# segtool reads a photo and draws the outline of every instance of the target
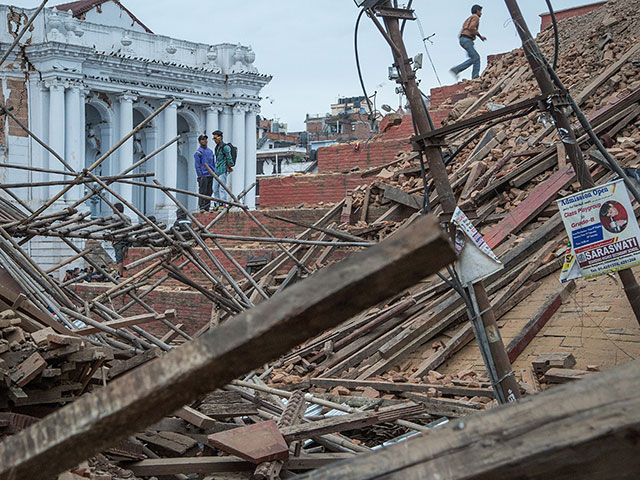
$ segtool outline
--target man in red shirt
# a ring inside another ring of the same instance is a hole
[[[450,69],[450,70],[457,80],[459,74],[470,66],[473,66],[472,73],[472,78],[478,78],[480,71],[480,56],[474,47],[474,41],[477,36],[484,42],[487,39],[479,33],[479,23],[482,12],[482,7],[476,4],[471,8],[472,15],[464,22],[460,36],[460,45],[469,54],[469,59],[458,65]]]

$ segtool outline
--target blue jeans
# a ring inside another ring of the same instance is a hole
[[[453,71],[457,74],[467,69],[468,67],[473,65],[472,74],[472,78],[478,78],[480,71],[480,56],[474,47],[474,41],[469,38],[465,36],[461,36],[459,41],[462,48],[465,49],[468,54],[469,58],[467,60],[451,69]]]
[[[220,184],[217,180],[214,179],[214,197],[223,200],[228,200],[228,195],[226,191]],[[227,179],[228,173],[224,173],[222,174],[218,174],[218,176],[223,183],[227,186]],[[223,203],[219,205],[225,206]]]

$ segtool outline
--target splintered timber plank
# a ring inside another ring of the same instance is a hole
[[[302,480],[354,480],[440,478],[451,480],[473,479],[498,480],[525,478],[532,480],[565,479],[596,480],[636,480],[640,469],[640,457],[637,444],[637,433],[640,426],[640,361],[636,360],[611,370],[587,376],[582,380],[548,390],[505,408],[496,408],[452,422],[429,435],[408,440],[371,454],[359,455],[350,460],[296,477]]]
[[[162,355],[161,351],[157,347],[135,356],[127,360],[121,362],[113,366],[109,371],[109,377],[114,378],[135,368],[149,361],[159,357]]]
[[[403,190],[390,186],[386,186],[384,193],[384,197],[393,201],[414,209],[421,209],[421,200],[419,197],[407,193]]]
[[[494,393],[492,389],[488,388],[479,388],[437,384],[414,383],[408,382],[404,383],[386,382],[364,380],[360,380],[320,378],[310,378],[311,385],[327,388],[332,388],[338,386],[343,386],[352,389],[370,387],[378,391],[391,392],[409,392],[426,393],[432,388],[438,390],[444,395],[470,396],[469,397],[477,396],[490,398],[494,398]]]
[[[188,406],[185,406],[175,412],[175,415],[193,425],[197,427],[205,429],[211,428],[217,423],[214,419]]]
[[[139,325],[156,321],[160,321],[164,319],[169,320],[173,320],[175,317],[175,310],[168,310],[160,315],[153,313],[147,313],[125,318],[118,319],[105,322],[103,325],[114,329],[124,328],[130,326]],[[98,328],[89,326],[84,328],[79,329],[73,332],[80,335],[86,335],[102,332]]]
[[[410,227],[375,246],[318,272],[250,310],[243,312],[178,349],[172,350],[159,359],[144,365],[97,391],[83,397],[46,417],[36,425],[0,443],[0,480],[27,480],[52,477],[154,423],[204,394],[226,385],[232,380],[288,351],[308,339],[343,322],[362,310],[411,286],[454,260],[455,255],[447,238],[434,217],[428,216],[417,221]]]
[[[17,367],[17,369],[11,376],[11,380],[19,387],[24,387],[33,380],[46,369],[47,364],[46,362],[39,353],[35,352]]]
[[[532,219],[550,203],[556,196],[559,191],[572,183],[575,178],[575,173],[570,165],[559,170],[533,190],[530,195],[503,220],[484,235],[485,242],[492,248],[494,248],[504,241],[509,235],[528,223]]]
[[[202,474],[247,471],[254,471],[255,465],[236,457],[197,457],[195,458],[164,458],[143,460],[135,463],[121,463],[122,467],[132,471],[137,476],[158,476],[182,474]],[[348,453],[326,453],[322,454],[306,455],[299,457],[292,457],[283,463],[283,468],[290,471],[311,470],[341,460],[352,458],[354,454]]]
[[[561,287],[558,292],[552,295],[536,314],[521,330],[507,346],[507,351],[510,362],[514,362],[529,344],[540,330],[544,327],[549,320],[561,306],[563,302],[576,287],[575,281],[571,281]]]

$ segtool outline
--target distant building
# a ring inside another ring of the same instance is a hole
[[[364,96],[356,97],[340,98],[337,103],[330,106],[331,112],[324,115],[313,115],[307,114],[305,122],[309,145],[311,150],[316,150],[318,146],[325,146],[334,143],[368,139],[376,131],[371,127],[370,110]]]

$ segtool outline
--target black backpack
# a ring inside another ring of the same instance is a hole
[[[225,144],[225,145],[230,147],[232,160],[230,165],[228,166],[233,167],[237,164],[236,163],[238,149],[237,147],[230,143]]]

